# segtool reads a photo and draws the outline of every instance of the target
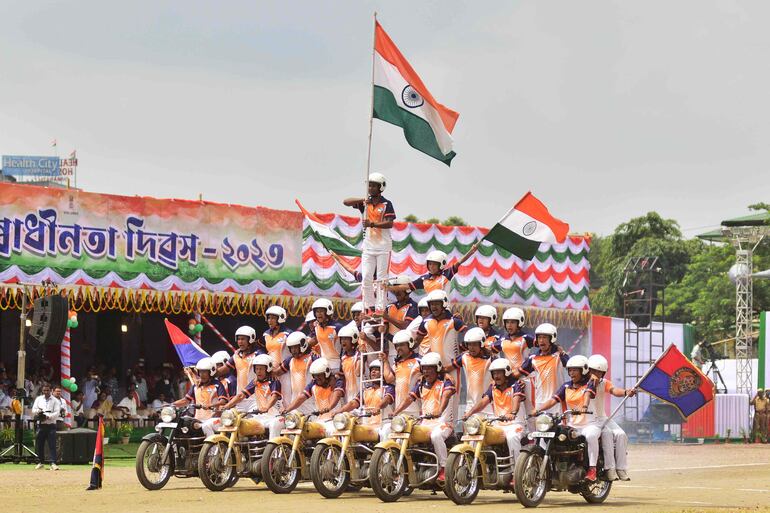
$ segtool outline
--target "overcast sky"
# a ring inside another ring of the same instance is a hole
[[[296,196],[311,210],[346,212],[341,198],[362,193],[366,159],[370,90],[373,11],[436,98],[461,114],[454,133],[456,156],[450,168],[408,147],[399,129],[375,120],[372,165],[390,179],[387,192],[400,218],[411,212],[421,218],[460,215],[472,224],[489,226],[529,189],[575,230],[609,234],[618,223],[652,210],[679,221],[688,237],[747,211],[747,204],[770,199],[770,1],[505,1],[261,2],[135,1],[3,1],[0,36],[0,154],[51,155],[50,141],[57,137],[61,157],[77,148],[80,163],[78,185],[88,191],[190,198],[291,209]]]

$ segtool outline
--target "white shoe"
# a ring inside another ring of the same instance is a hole
[[[58,471],[59,469],[59,467],[54,463],[52,463],[50,467],[50,469],[54,471]]]
[[[618,480],[618,474],[615,469],[610,469],[606,470],[605,475],[607,481],[614,481]]]
[[[37,470],[43,469],[44,467],[45,466],[41,463],[38,463],[35,468]]]
[[[627,473],[627,471],[625,470],[618,469],[617,471],[617,475],[620,480],[625,481],[629,481],[631,480]]]

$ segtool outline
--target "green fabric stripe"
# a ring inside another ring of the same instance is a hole
[[[530,260],[535,256],[540,245],[540,242],[527,239],[498,223],[492,227],[485,237],[485,239],[503,248],[524,260]]]
[[[399,252],[412,247],[416,252],[424,254],[434,248],[450,253],[456,248],[461,254],[467,252],[473,243],[463,244],[456,241],[445,244],[440,242],[434,237],[425,242],[418,242],[412,235],[408,235],[405,239],[393,241],[393,252]],[[534,258],[542,262],[550,257],[558,263],[562,263],[568,259],[575,264],[581,263],[584,259],[588,258],[589,249],[582,249],[574,253],[569,249],[563,252],[558,252],[552,247],[547,247],[546,251],[538,251]],[[486,257],[497,254],[504,258],[511,257],[511,253],[497,246],[487,245],[481,245],[478,250],[480,254]],[[348,237],[336,230],[345,240],[355,246],[359,245],[363,238],[360,234],[353,237]],[[321,243],[310,228],[305,227],[302,238],[306,239],[311,237],[318,242]]]
[[[453,151],[446,155],[442,153],[439,147],[433,130],[426,120],[400,107],[391,91],[383,87],[374,86],[374,98],[373,113],[374,117],[402,128],[406,139],[410,146],[444,163],[449,166],[456,154]]]
[[[315,239],[323,245],[326,249],[339,255],[358,257],[362,255],[362,251],[354,247],[352,248],[344,244],[339,240],[328,237],[323,237],[314,233]]]
[[[759,328],[760,332],[759,339],[758,366],[759,364],[758,373],[758,388],[766,388],[766,367],[767,365],[766,360],[768,356],[767,353],[767,337],[766,333],[767,327],[767,311],[760,312],[760,324]]]

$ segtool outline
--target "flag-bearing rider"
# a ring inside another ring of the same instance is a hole
[[[225,391],[222,385],[214,377],[216,366],[210,357],[204,357],[197,362],[195,367],[198,374],[198,383],[192,386],[184,397],[172,403],[175,408],[191,404],[201,407],[195,410],[195,419],[202,421],[202,429],[206,436],[213,435],[218,418],[214,418],[214,410],[226,402]]]
[[[588,358],[590,377],[597,394],[588,407],[593,411],[597,423],[601,429],[601,441],[604,458],[604,465],[607,480],[611,481],[618,480],[629,481],[627,461],[627,453],[628,439],[624,430],[613,420],[608,418],[605,409],[605,399],[608,394],[616,397],[635,396],[635,390],[614,387],[610,381],[604,377],[608,369],[608,362],[602,355],[596,354]]]
[[[489,366],[489,371],[493,382],[484,393],[480,401],[467,411],[463,417],[463,421],[467,420],[470,416],[479,412],[485,412],[491,404],[494,416],[503,418],[495,424],[504,431],[510,454],[515,462],[520,452],[522,439],[526,436],[526,411],[524,407],[524,402],[526,394],[526,382],[518,379],[514,376],[512,367],[507,358],[496,358]],[[511,487],[515,481],[512,476]]]
[[[319,413],[319,421],[324,423],[327,436],[331,436],[335,430],[330,412],[343,400],[345,393],[344,379],[335,376],[326,359],[322,357],[314,360],[310,367],[310,372],[312,380],[306,387],[302,394],[296,397],[287,405],[280,410],[283,415],[298,408],[309,399],[314,399],[315,410]]]
[[[589,456],[589,466],[585,479],[589,481],[597,481],[597,464],[599,452],[599,438],[602,430],[597,424],[593,414],[587,413],[589,401],[595,397],[594,383],[589,379],[589,372],[588,359],[582,355],[575,355],[569,359],[566,365],[570,380],[562,384],[553,397],[542,403],[537,403],[538,410],[532,412],[532,416],[548,410],[560,404],[563,411],[570,410],[576,410],[583,413],[568,416],[566,423],[585,437]]]
[[[362,223],[364,231],[364,238],[361,265],[363,301],[367,310],[383,311],[385,297],[377,297],[376,303],[373,283],[375,272],[379,280],[387,280],[389,275],[390,252],[392,248],[391,229],[396,216],[393,204],[381,195],[386,187],[386,179],[384,175],[375,172],[370,174],[368,178],[368,198],[348,198],[343,201],[344,205],[355,208],[361,212],[364,216]]]
[[[445,467],[447,456],[446,440],[452,435],[455,418],[454,412],[450,406],[452,396],[456,395],[455,383],[445,375],[441,354],[430,352],[421,357],[420,364],[422,379],[412,390],[406,400],[396,407],[393,415],[398,415],[416,401],[420,401],[420,415],[424,417],[419,424],[432,428],[430,437],[438,461],[439,469],[437,480],[443,482],[445,478]]]
[[[283,426],[283,417],[279,415],[277,404],[281,397],[281,384],[279,380],[272,377],[273,365],[273,358],[267,354],[260,354],[254,358],[252,364],[255,376],[254,381],[234,397],[225,405],[224,409],[235,407],[242,401],[253,396],[255,405],[252,418],[258,420],[268,429],[270,438],[278,437]]]
[[[341,324],[333,320],[334,308],[331,301],[324,298],[319,298],[313,303],[311,308],[315,318],[315,322],[308,343],[317,353],[320,356],[326,359],[333,373],[337,373],[340,368],[340,346],[337,333],[341,327]]]

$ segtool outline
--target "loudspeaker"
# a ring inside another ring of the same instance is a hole
[[[68,300],[60,295],[52,295],[38,298],[34,302],[32,324],[29,335],[44,344],[55,345],[60,345],[67,326]]]

